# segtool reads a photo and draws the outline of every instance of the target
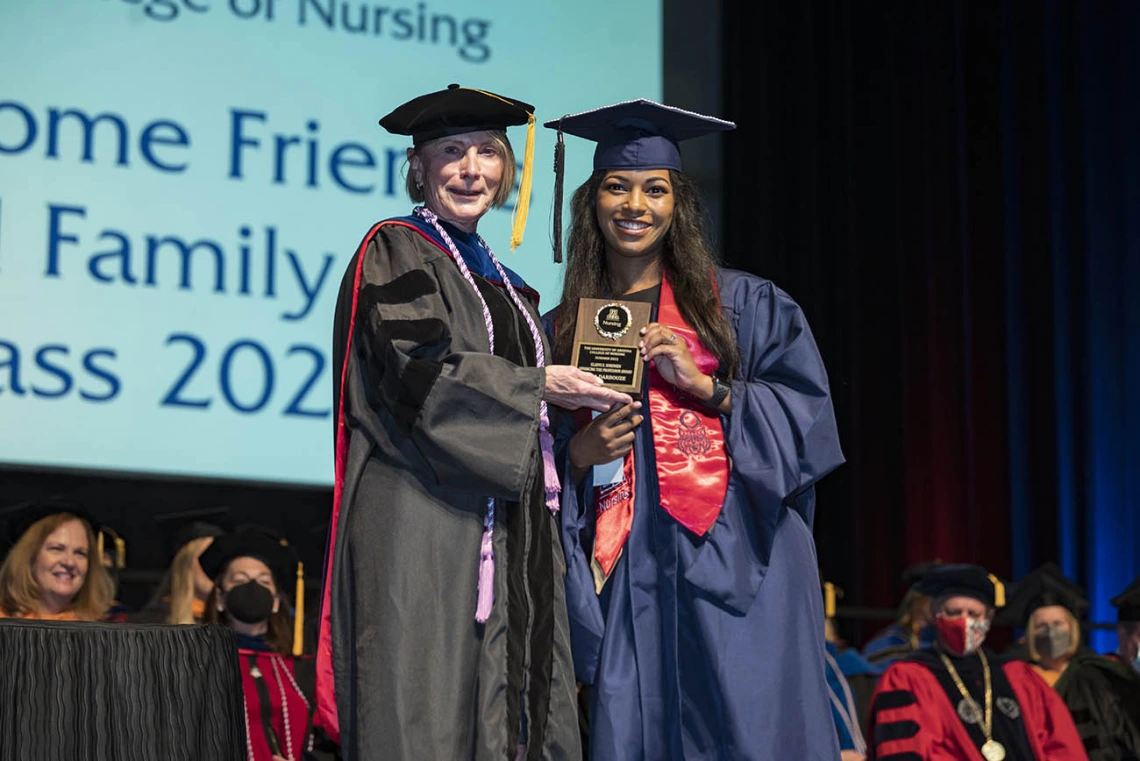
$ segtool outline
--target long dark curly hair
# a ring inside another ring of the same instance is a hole
[[[696,185],[683,173],[671,170],[670,175],[674,197],[674,208],[671,226],[665,237],[661,263],[673,290],[682,317],[696,332],[702,344],[719,359],[721,373],[731,378],[735,376],[739,365],[739,353],[731,327],[723,316],[716,290],[709,285],[719,261],[709,242],[706,227],[706,214]],[[554,345],[557,362],[570,362],[578,302],[580,298],[603,298],[613,293],[606,259],[605,244],[596,213],[597,195],[607,170],[597,170],[574,192],[571,202],[572,219],[567,248],[567,263]]]

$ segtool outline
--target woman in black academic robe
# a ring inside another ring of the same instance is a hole
[[[537,295],[497,260],[476,230],[481,215],[510,198],[515,162],[504,128],[533,121],[532,106],[492,94],[456,86],[407,102],[380,122],[392,133],[412,135],[407,190],[422,205],[410,216],[381,221],[366,234],[342,281],[335,318],[336,484],[318,644],[319,723],[339,736],[347,758],[496,760],[521,757],[562,761],[581,757],[562,579],[565,573],[556,520],[558,485],[552,459],[546,403],[604,409],[630,398],[601,387],[599,379],[570,367],[545,366],[549,349],[538,326]],[[515,230],[519,239],[529,193],[529,170],[524,166]]]

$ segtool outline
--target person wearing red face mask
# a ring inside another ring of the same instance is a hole
[[[938,635],[935,647],[920,650],[888,667],[877,686],[872,701],[868,738],[868,759],[901,761],[908,759],[971,761],[1082,761],[1088,758],[1068,710],[1054,691],[1024,662],[1006,660],[983,646],[996,608],[1005,603],[1002,583],[980,566],[955,564],[935,568],[921,581],[919,591],[931,598],[931,611]]]

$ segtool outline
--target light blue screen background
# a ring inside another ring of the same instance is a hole
[[[376,119],[410,97],[457,82],[510,95],[534,103],[540,120],[633,97],[660,98],[661,9],[659,3],[471,1],[332,3],[327,0],[8,0],[0,4],[0,430],[0,463],[318,484],[332,483],[331,323],[340,276],[371,223],[411,210],[402,188],[406,140],[378,128]],[[479,230],[502,259],[541,292],[546,308],[558,299],[560,271],[550,260],[553,132],[538,128],[534,191],[525,242],[509,253],[510,211],[494,211],[484,218]],[[567,196],[589,174],[593,144],[567,137]],[[239,151],[240,173],[233,164],[235,111],[246,138],[260,142]],[[340,177],[357,192],[338,185],[330,173],[330,157],[345,142],[359,145],[341,150]],[[182,255],[170,237],[192,246],[188,287],[182,287]],[[276,134],[286,142],[281,176],[275,175]],[[521,161],[526,129],[514,127],[509,133]],[[316,143],[315,183],[307,178],[310,141]],[[86,158],[84,122],[71,109],[94,121]],[[343,27],[359,23],[363,9],[369,29],[354,34]],[[148,284],[148,239],[158,243]],[[215,251],[221,251],[220,288]]]

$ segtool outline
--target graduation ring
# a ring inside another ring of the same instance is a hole
[[[675,342],[676,338],[676,334],[674,333],[672,334],[671,334],[667,342],[671,344]]]

